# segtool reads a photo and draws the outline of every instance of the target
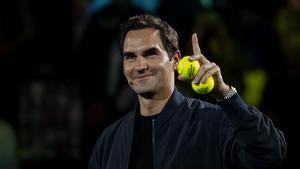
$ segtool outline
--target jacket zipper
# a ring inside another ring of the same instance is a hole
[[[152,119],[152,141],[153,155],[153,163],[154,169],[158,169],[157,164],[156,153],[155,149],[156,151],[155,136],[155,119]]]

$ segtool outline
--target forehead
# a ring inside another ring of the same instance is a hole
[[[134,50],[146,48],[156,47],[157,48],[163,48],[162,42],[160,38],[159,30],[152,28],[143,28],[145,29],[131,30],[126,34],[124,41],[124,52]]]

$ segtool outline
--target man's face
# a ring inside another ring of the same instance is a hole
[[[123,56],[123,68],[124,74],[130,86],[136,93],[141,95],[146,94],[164,95],[165,94],[173,91],[174,87],[174,73],[175,63],[174,58],[170,60],[166,51],[163,46],[158,30],[151,28],[144,28],[146,29],[133,30],[129,31],[125,37],[124,41]]]

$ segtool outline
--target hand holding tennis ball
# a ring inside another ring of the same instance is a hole
[[[192,42],[193,54],[189,57],[184,57],[180,60],[178,62],[177,70],[179,74],[179,80],[188,80],[192,81],[191,84],[194,91],[200,94],[205,94],[210,92],[213,90],[212,96],[218,99],[223,98],[227,95],[230,90],[230,86],[225,83],[222,76],[221,71],[219,66],[213,62],[211,62],[203,55],[199,46],[197,34],[193,32],[192,38]]]
[[[178,63],[177,70],[178,74],[184,79],[186,80],[190,80],[194,79],[194,78],[197,74],[200,69],[200,65],[198,61],[191,61],[189,60],[189,56],[184,56],[186,57],[181,58]]]
[[[214,87],[214,80],[212,76],[209,76],[205,82],[206,83],[201,83],[201,82],[198,84],[193,83],[195,82],[190,82],[192,83],[192,87],[195,92],[199,94],[206,94],[212,91]]]
[[[193,80],[199,71],[200,69],[200,64],[198,61],[194,60],[195,61],[190,61],[189,58],[191,56],[186,56],[179,60],[177,70],[178,73],[183,79],[188,80]],[[206,81],[207,82],[196,84],[192,81],[191,84],[194,91],[199,94],[206,94],[210,92],[214,87],[214,80],[212,76],[209,76]]]

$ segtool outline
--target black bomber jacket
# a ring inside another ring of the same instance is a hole
[[[246,105],[237,93],[229,99],[217,104],[213,104],[196,99],[183,96],[180,92],[175,89],[171,97],[164,108],[159,115],[153,122],[154,169],[232,169],[236,168],[247,169],[253,169],[270,168],[276,165],[284,158],[287,148],[283,133],[279,130],[275,128],[270,118],[259,111],[255,107]],[[140,110],[137,105],[134,110],[130,112],[107,128],[98,139],[89,162],[89,169],[128,169],[131,149],[134,132],[135,114]]]

